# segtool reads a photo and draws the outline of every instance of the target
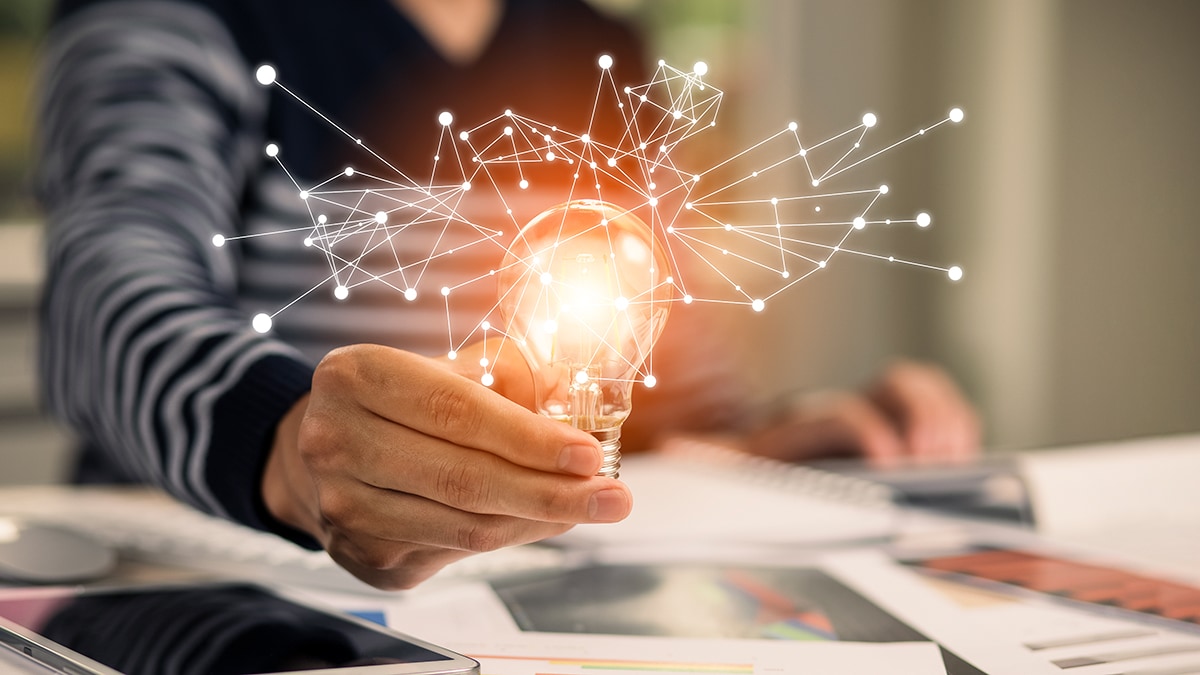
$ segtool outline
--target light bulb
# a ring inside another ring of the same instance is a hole
[[[589,432],[600,441],[605,457],[599,475],[618,477],[620,464],[620,427],[631,411],[632,386],[665,324],[673,294],[667,249],[657,241],[651,229],[632,212],[596,200],[576,200],[551,208],[532,219],[519,233],[507,252],[498,275],[499,308],[507,335],[517,343],[533,374],[537,412]]]

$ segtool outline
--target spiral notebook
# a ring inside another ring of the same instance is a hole
[[[660,452],[623,457],[620,478],[630,486],[634,497],[633,513],[624,521],[614,524],[578,526],[558,539],[562,544],[593,545],[644,543],[715,543],[777,545],[815,544],[886,539],[897,532],[902,514],[894,505],[890,488],[870,481],[753,456],[701,438],[672,440]]]

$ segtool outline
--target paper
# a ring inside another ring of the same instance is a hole
[[[630,486],[634,500],[632,515],[618,524],[580,525],[556,540],[567,545],[587,545],[650,542],[719,542],[722,547],[742,543],[807,544],[876,539],[894,534],[903,515],[884,501],[855,500],[829,489],[823,493],[817,479],[801,485],[782,474],[754,470],[757,465],[712,466],[680,456],[647,455],[625,458],[620,478]]]
[[[831,675],[887,672],[892,675],[928,675],[945,673],[937,646],[931,643],[795,643],[778,641],[693,639],[586,635],[521,634],[504,641],[476,644],[461,642],[452,647],[481,661],[481,675],[626,675],[650,672],[660,675],[807,675],[812,674]]]
[[[1038,531],[1058,541],[1116,552],[1128,557],[1200,582],[1200,455],[1200,435],[1185,435],[1092,446],[1025,453],[1020,457],[1020,472],[1027,486]]]
[[[1031,596],[1018,597],[993,593],[917,575],[878,553],[859,553],[833,556],[825,560],[825,570],[935,641],[985,672],[1062,675],[1065,667],[1080,675],[1186,667],[1178,672],[1200,672],[1200,635],[1129,620],[1108,617],[1073,609]],[[1089,659],[1096,664],[1115,664],[1103,670],[1088,670],[1075,659]]]

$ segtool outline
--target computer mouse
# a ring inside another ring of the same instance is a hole
[[[74,583],[97,579],[110,573],[116,565],[117,555],[113,549],[84,534],[65,527],[26,519],[0,516],[0,581],[23,584],[49,584]]]

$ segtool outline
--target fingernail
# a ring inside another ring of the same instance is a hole
[[[601,462],[600,451],[595,446],[583,444],[565,446],[560,453],[558,460],[558,469],[563,472],[586,476],[595,475],[599,470]]]
[[[595,492],[590,498],[588,511],[590,519],[596,522],[613,522],[623,519],[628,513],[629,509],[628,498],[623,491],[615,489],[606,489]]]

